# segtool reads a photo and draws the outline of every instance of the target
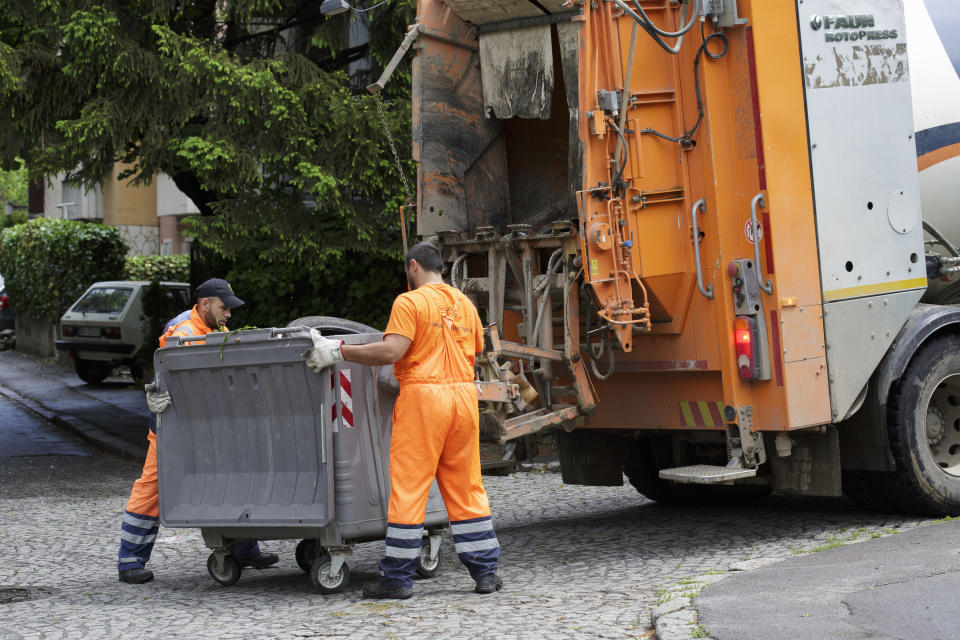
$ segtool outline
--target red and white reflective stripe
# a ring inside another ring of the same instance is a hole
[[[343,369],[338,372],[339,378],[339,404],[342,408],[343,423],[349,428],[354,428],[354,420],[352,400],[352,390],[351,375],[349,369]],[[332,403],[332,416],[335,421],[337,418],[337,403]],[[331,384],[334,385],[334,377],[331,377]]]

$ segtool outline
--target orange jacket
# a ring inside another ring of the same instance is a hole
[[[189,318],[167,329],[159,339],[159,347],[164,347],[168,338],[172,336],[181,337],[201,336],[213,332],[202,319],[199,314],[195,304],[191,311]]]

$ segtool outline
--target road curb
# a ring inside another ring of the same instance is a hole
[[[708,630],[699,625],[699,614],[693,600],[708,586],[736,573],[764,567],[780,562],[786,558],[756,558],[734,563],[724,572],[714,572],[682,580],[665,589],[660,598],[661,602],[651,613],[651,625],[654,629],[656,640],[695,640],[711,637]]]
[[[8,388],[0,386],[0,394],[10,400],[19,404],[32,413],[49,422],[72,433],[87,442],[102,450],[117,456],[134,461],[141,461],[144,454],[144,448],[133,445],[101,429],[97,426],[76,416],[69,416],[69,419],[57,414],[35,400],[20,394]]]

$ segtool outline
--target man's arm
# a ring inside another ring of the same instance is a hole
[[[384,336],[381,342],[358,345],[341,344],[341,353],[344,360],[361,364],[378,366],[394,364],[404,356],[413,342],[405,336],[390,333]]]

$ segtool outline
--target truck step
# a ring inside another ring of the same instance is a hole
[[[731,483],[735,480],[744,478],[755,477],[757,472],[756,468],[732,468],[728,466],[712,465],[693,465],[659,470],[660,479],[668,480],[679,483],[700,484],[726,484]]]

